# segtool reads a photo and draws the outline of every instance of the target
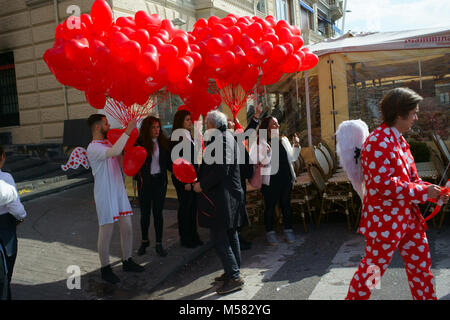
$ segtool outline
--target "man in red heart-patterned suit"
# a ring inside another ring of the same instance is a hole
[[[439,198],[440,188],[420,179],[408,144],[402,134],[410,129],[417,118],[418,106],[422,98],[412,90],[405,88],[396,88],[387,93],[381,102],[380,107],[384,123],[372,132],[365,141],[361,154],[361,164],[363,169],[365,189],[361,219],[358,232],[366,237],[365,255],[360,264],[350,284],[347,299],[368,299],[387,268],[397,247],[405,262],[406,271],[413,299],[436,299],[434,287],[434,278],[431,272],[431,262],[426,232],[426,226],[417,204],[426,202],[428,198]]]

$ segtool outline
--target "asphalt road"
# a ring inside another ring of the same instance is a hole
[[[350,281],[363,255],[364,237],[347,230],[344,216],[337,215],[326,224],[322,224],[319,228],[309,225],[306,234],[299,224],[295,230],[297,244],[291,245],[282,242],[276,247],[265,246],[262,228],[257,226],[252,231],[252,249],[241,252],[243,264],[241,271],[246,283],[243,290],[224,296],[215,295],[218,285],[214,283],[214,277],[221,275],[223,271],[218,257],[212,249],[163,283],[152,293],[142,298],[154,300],[290,300],[341,300],[345,298]],[[433,265],[432,270],[436,280],[437,299],[450,300],[450,225],[446,222],[440,232],[430,227],[428,234]],[[381,280],[379,289],[374,290],[370,300],[412,300],[402,258],[397,250],[390,266]],[[280,242],[283,238],[279,233]]]

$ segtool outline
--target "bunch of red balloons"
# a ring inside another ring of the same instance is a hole
[[[209,78],[215,79],[219,90],[229,86],[235,87],[239,86],[244,93],[240,102],[228,101],[234,105],[229,105],[234,115],[245,105],[244,101],[249,93],[258,85],[269,85],[279,81],[283,74],[297,72],[313,68],[318,62],[318,57],[306,48],[302,48],[303,42],[300,29],[296,26],[290,25],[284,20],[277,21],[273,16],[268,16],[264,19],[259,17],[240,17],[230,14],[222,19],[212,15],[208,20],[199,19],[194,26],[192,33],[200,50],[203,60],[199,67],[204,75]],[[230,95],[235,96],[239,93],[232,90]]]
[[[54,46],[46,51],[43,58],[58,81],[65,85],[72,86],[84,92],[89,103],[95,108],[101,109],[105,106],[106,95],[129,106],[136,103],[142,105],[146,103],[150,95],[165,86],[170,90],[186,89],[193,82],[189,80],[189,75],[202,58],[196,45],[192,45],[193,37],[185,31],[174,28],[172,22],[167,19],[161,19],[159,15],[155,14],[150,15],[143,11],[138,11],[134,17],[120,17],[114,23],[111,8],[105,0],[96,0],[92,5],[90,14],[83,14],[79,17],[70,17],[56,27]]]

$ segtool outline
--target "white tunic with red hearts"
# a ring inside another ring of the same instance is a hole
[[[120,216],[132,215],[133,213],[125,188],[119,162],[117,157],[106,157],[106,151],[112,147],[111,143],[107,140],[93,140],[89,145],[87,149],[87,155],[92,171],[94,178],[94,195],[99,224],[102,225],[117,222]]]

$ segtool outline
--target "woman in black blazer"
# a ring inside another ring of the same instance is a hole
[[[179,204],[177,218],[178,216],[178,224],[181,246],[189,248],[194,248],[203,244],[199,237],[197,229],[196,212],[196,198],[195,193],[192,189],[191,184],[186,184],[180,181],[172,174],[172,180],[176,190]],[[171,158],[173,161],[177,158],[182,157],[193,165],[198,174],[198,165],[195,159],[196,155],[196,146],[193,138],[190,132],[192,125],[190,112],[185,110],[179,110],[175,113],[171,138],[171,145],[170,149],[171,153]],[[183,155],[182,149],[180,152],[172,152],[177,145],[184,142],[182,141],[189,143],[190,155]],[[179,133],[181,133],[181,138],[180,135],[174,136]]]
[[[161,120],[153,116],[149,116],[143,120],[137,144],[145,148],[147,152],[147,157],[145,162],[136,176],[138,187],[138,192],[141,210],[141,217],[140,222],[141,226],[142,240],[141,246],[138,250],[138,255],[143,255],[150,243],[148,237],[148,231],[150,224],[150,216],[152,210],[153,212],[154,222],[154,226],[156,237],[156,244],[155,248],[158,255],[165,257],[167,254],[162,245],[163,227],[163,211],[168,181],[167,174],[167,170],[172,170],[169,149],[168,140],[161,128]]]

